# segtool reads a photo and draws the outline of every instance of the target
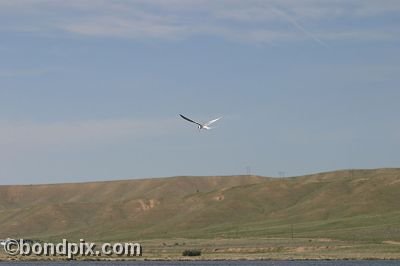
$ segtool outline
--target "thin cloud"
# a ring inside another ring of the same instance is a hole
[[[390,14],[396,15],[400,14],[400,1],[392,1],[354,0],[350,1],[340,0],[333,1],[301,0],[271,0],[267,1],[253,0],[246,1],[230,0],[213,0],[191,1],[180,0],[164,1],[160,0],[148,1],[143,0],[123,1],[110,1],[100,0],[96,1],[80,0],[61,1],[39,0],[18,0],[10,1],[0,0],[0,14],[4,14],[0,20],[2,25],[0,31],[15,31],[44,32],[53,34],[68,33],[91,37],[107,37],[114,38],[178,40],[198,36],[211,35],[235,41],[262,42],[288,42],[311,40],[322,45],[327,45],[324,36],[335,35],[335,39],[346,41],[350,39],[362,41],[369,40],[385,41],[399,38],[396,31],[390,39],[385,35],[371,34],[367,33],[378,31],[386,32],[397,25],[377,23],[380,27],[372,30],[366,26]],[[350,26],[334,22],[357,19],[358,23]],[[368,32],[360,36],[351,34],[362,30]],[[287,27],[287,23],[291,24],[296,30]],[[367,22],[363,27],[361,21]],[[333,34],[340,31],[342,34]]]
[[[33,69],[0,69],[0,77],[7,78],[25,77],[29,77],[40,76],[48,74],[53,72],[57,70],[56,69],[42,68],[37,68]]]
[[[2,151],[7,153],[13,150],[32,150],[39,149],[78,148],[87,145],[101,145],[109,143],[113,143],[163,135],[173,132],[177,125],[177,119],[166,118],[164,119],[151,119],[147,120],[131,119],[119,119],[97,120],[66,122],[42,123],[37,123],[24,121],[20,122],[10,122],[4,121],[0,122],[0,146]]]
[[[187,31],[186,27],[180,25],[176,25],[148,20],[139,18],[137,19],[129,19],[114,17],[96,17],[87,19],[63,26],[66,31],[83,35],[94,36],[110,36],[128,38],[148,38],[171,39],[177,38]]]

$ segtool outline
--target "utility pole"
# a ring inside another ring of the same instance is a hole
[[[291,224],[291,239],[295,238],[294,237],[293,224]]]

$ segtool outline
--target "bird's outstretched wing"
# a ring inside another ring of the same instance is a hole
[[[188,121],[196,124],[200,126],[204,126],[203,125],[186,117],[181,114],[179,115],[184,119]]]
[[[223,117],[219,117],[219,118],[214,119],[204,124],[205,126],[209,126],[217,121]]]

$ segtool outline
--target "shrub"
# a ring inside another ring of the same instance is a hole
[[[201,251],[199,250],[184,250],[182,254],[184,256],[199,256],[201,255]]]

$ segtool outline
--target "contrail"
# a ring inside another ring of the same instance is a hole
[[[325,47],[328,47],[328,45],[315,35],[310,32],[307,30],[302,26],[294,19],[287,14],[283,11],[279,10],[275,8],[272,8],[272,11],[277,14],[283,17],[288,20],[291,24],[306,35],[312,39],[316,42]]]

